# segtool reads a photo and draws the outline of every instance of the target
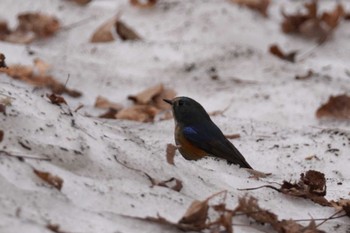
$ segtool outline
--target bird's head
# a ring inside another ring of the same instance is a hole
[[[211,119],[205,110],[199,103],[192,99],[188,97],[177,97],[171,100],[165,99],[162,99],[169,104],[172,105],[173,114],[175,119],[178,123],[186,125],[200,122],[204,120]]]

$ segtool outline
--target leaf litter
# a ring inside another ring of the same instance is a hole
[[[0,40],[12,43],[27,44],[39,39],[46,38],[53,36],[60,28],[60,22],[56,17],[48,15],[43,13],[31,12],[25,12],[17,15],[18,24],[16,28],[12,30],[9,27],[7,21],[0,21]]]
[[[168,104],[163,103],[163,98],[170,99],[174,98],[177,93],[173,90],[165,87],[161,83],[154,86],[148,88],[135,95],[129,95],[128,99],[133,101],[134,105],[124,108],[121,104],[114,103],[103,97],[97,97],[95,104],[95,107],[104,108],[108,108],[108,111],[100,116],[101,118],[120,119],[143,122],[153,122],[158,114],[163,114],[164,115],[158,119],[163,120],[169,119],[172,117],[169,110],[172,107]]]
[[[305,13],[296,12],[298,13],[288,15],[282,9],[282,14],[284,19],[281,25],[283,32],[287,34],[293,34],[302,36],[308,38],[316,38],[319,43],[323,43],[331,36],[333,32],[338,26],[345,13],[343,7],[339,2],[333,10],[329,12],[324,12],[321,14],[318,13],[318,0],[314,0],[304,4],[304,7],[307,12]]]
[[[66,85],[59,82],[52,76],[48,74],[49,68],[50,68],[49,64],[48,64],[43,61],[39,59],[34,59],[34,66],[28,66],[17,64],[8,66],[8,68],[0,68],[0,72],[7,74],[11,78],[25,82],[36,87],[42,88],[45,87],[51,89],[52,92],[59,95],[65,93],[72,97],[79,97],[82,95],[79,91],[67,88]]]
[[[258,224],[268,224],[275,232],[282,233],[323,233],[325,232],[316,228],[321,224],[316,225],[314,220],[310,218],[308,226],[304,226],[291,219],[287,220],[283,219],[279,220],[277,215],[270,211],[262,208],[258,204],[258,200],[254,197],[248,195],[238,198],[238,205],[233,209],[228,209],[226,203],[227,191],[226,190],[215,193],[204,200],[194,200],[187,209],[181,218],[176,222],[172,222],[161,216],[154,217],[138,218],[147,221],[172,226],[184,231],[198,231],[208,230],[213,233],[218,232],[234,233],[233,228],[235,225],[233,221],[235,216],[245,216],[250,219],[254,220]],[[210,204],[211,199],[220,195],[224,195],[221,201],[215,204]],[[210,220],[213,215],[217,216],[214,220]],[[254,227],[254,225],[252,224],[246,226]],[[326,221],[332,218],[327,218]]]

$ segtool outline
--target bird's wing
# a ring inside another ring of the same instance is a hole
[[[190,141],[190,142],[206,152],[211,155],[225,159],[231,163],[237,164],[245,168],[252,168],[247,162],[243,156],[234,146],[230,141],[228,141],[217,126],[213,124],[210,128],[206,128],[198,126],[188,126],[183,128],[183,133],[186,139]]]

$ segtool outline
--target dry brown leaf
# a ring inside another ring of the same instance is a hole
[[[53,232],[58,233],[65,233],[61,231],[60,230],[60,226],[57,224],[52,224],[50,223],[46,225],[46,228]]]
[[[350,96],[348,96],[344,94],[345,95],[331,96],[330,97],[328,101],[328,102],[324,104],[317,109],[316,114],[317,118],[330,118],[348,120],[350,119]]]
[[[334,29],[338,26],[340,19],[344,17],[344,10],[341,4],[338,4],[335,9],[331,12],[324,12],[320,17],[317,12],[318,10],[317,0],[313,0],[312,2],[304,4],[305,9],[306,8],[307,12],[306,14],[298,13],[291,15],[286,15],[282,10],[282,14],[285,20],[282,23],[282,29],[284,33],[293,33],[307,37],[314,38],[318,38],[320,43],[324,42],[332,33]]]
[[[184,224],[189,224],[191,225],[200,227],[205,225],[208,215],[209,205],[208,203],[209,199],[207,199],[203,201],[194,200],[189,207],[184,215],[180,220],[179,223]]]
[[[6,105],[1,103],[0,104],[0,113],[3,113],[6,117]]]
[[[279,188],[273,187],[275,186],[267,185],[261,186],[256,188],[242,189],[240,190],[254,190],[262,188],[270,188],[287,195],[308,199],[314,202],[323,206],[329,206],[330,204],[328,200],[324,197],[326,194],[326,180],[324,174],[320,172],[312,170],[308,170],[305,174],[303,172],[299,181],[292,183],[287,181],[283,181]]]
[[[345,15],[345,12],[343,6],[340,4],[338,4],[335,9],[331,12],[324,12],[321,17],[321,21],[325,22],[331,29],[333,29],[337,27],[341,18]]]
[[[86,5],[92,1],[93,0],[69,0],[72,1],[78,4],[79,5],[83,6]]]
[[[227,139],[235,139],[240,138],[240,134],[231,134],[227,135],[228,134],[224,135]]]
[[[267,11],[270,3],[270,0],[230,0],[237,4],[246,6],[249,8],[258,12],[265,17],[269,16],[268,15]]]
[[[314,74],[313,70],[309,69],[307,72],[307,74],[303,75],[296,75],[295,78],[297,80],[306,80],[312,77]]]
[[[314,155],[310,155],[310,156],[305,157],[305,160],[310,160],[314,159],[318,161],[320,160],[318,156]]]
[[[154,118],[157,114],[159,111],[158,109],[152,106],[146,105],[136,105],[131,107],[120,110],[116,115],[116,119],[123,119],[136,121],[143,122],[153,122]]]
[[[134,41],[137,40],[141,40],[141,37],[132,29],[128,26],[122,21],[121,20],[117,20],[115,24],[115,28],[117,33],[121,39],[125,41],[126,40],[130,40]]]
[[[63,183],[63,179],[60,178],[60,177],[50,174],[52,173],[46,172],[45,172],[34,169],[35,170],[33,170],[36,175],[44,181],[49,184],[56,188],[56,189],[61,190]]]
[[[350,216],[350,199],[346,199],[340,198],[341,199],[337,201],[331,200],[333,201],[330,201],[331,206],[338,210],[343,210],[349,218]]]
[[[29,12],[23,13],[17,16],[19,24],[15,30],[10,30],[6,22],[0,22],[0,39],[11,43],[15,43],[26,44],[31,42],[37,39],[49,37],[54,35],[60,28],[60,24],[57,18],[42,13]]]
[[[171,144],[167,144],[166,153],[166,159],[168,163],[168,164],[175,165],[174,161],[175,153],[177,149],[177,147],[175,145]]]
[[[130,0],[130,4],[137,7],[144,8],[149,8],[154,6],[157,2],[157,0],[149,0],[142,2],[139,1],[141,0]]]
[[[178,179],[173,177],[167,180],[161,181],[159,181],[153,178],[146,173],[145,174],[150,180],[152,184],[152,187],[155,186],[165,187],[171,189],[175,191],[180,192],[183,187],[182,182],[182,181]],[[172,184],[173,183],[175,184]]]
[[[249,198],[245,196],[246,197],[239,198],[239,204],[236,210],[243,213],[247,216],[253,218],[256,222],[261,223],[267,223],[273,225],[277,223],[278,221],[277,215],[269,211],[263,209],[259,207],[257,199],[253,197],[249,197]]]
[[[127,96],[129,97],[127,98],[133,101],[137,104],[150,104],[152,100],[155,96],[159,95],[163,92],[164,88],[163,84],[158,84],[156,85],[151,87],[139,93],[139,94]]]
[[[299,224],[293,220],[278,220],[277,215],[267,210],[261,208],[258,204],[257,199],[253,197],[248,197],[244,197],[239,199],[239,205],[235,210],[243,213],[247,216],[255,220],[256,222],[264,224],[270,224],[273,228],[275,230],[279,233],[325,233],[324,231],[318,230],[315,224],[314,220],[311,220],[308,226],[306,227]]]
[[[17,30],[27,32],[27,31],[31,31],[35,33],[39,38],[42,37],[47,37],[51,36],[57,32],[59,30],[60,26],[58,19],[52,16],[47,15],[40,13],[35,13],[29,12],[27,13],[23,13],[19,15],[18,14],[18,18],[19,24]]]
[[[108,100],[108,99],[101,96],[99,96],[96,98],[95,105],[93,105],[97,108],[106,109],[110,109],[115,110],[115,114],[116,113],[122,109],[124,107],[121,104],[115,103]]]
[[[288,61],[294,63],[295,61],[295,56],[297,55],[297,51],[294,51],[287,53],[282,52],[278,45],[274,44],[272,45],[271,45],[269,49],[270,53],[280,58],[280,59]]]
[[[6,59],[4,54],[0,53],[0,68],[7,68],[5,61],[5,59]]]
[[[0,141],[1,143],[4,137],[4,131],[2,130],[0,130]]]
[[[35,69],[33,67],[21,65],[12,65],[7,68],[8,69],[2,68],[0,68],[0,72],[2,72],[6,74],[14,79],[18,80],[23,81],[37,87],[46,87],[52,90],[53,93],[57,94],[61,94],[65,93],[71,96],[72,97],[77,97],[82,96],[80,92],[75,90],[69,89],[63,84],[57,81],[51,76],[47,74],[36,74]],[[40,62],[40,65],[41,73],[45,68],[42,67],[45,66],[42,62]]]
[[[103,42],[107,42],[114,41],[115,39],[112,32],[114,26],[117,20],[117,17],[113,17],[113,18],[104,23],[99,27],[97,29],[93,34],[90,40],[90,42],[94,43]]]
[[[118,111],[117,111],[114,109],[109,109],[108,111],[103,114],[100,115],[99,118],[112,119],[116,119],[116,115]]]
[[[66,104],[67,106],[67,103],[63,97],[58,95],[56,95],[53,93],[49,95],[49,94],[46,95],[49,99],[51,102],[51,103],[56,105],[61,106],[61,104]]]

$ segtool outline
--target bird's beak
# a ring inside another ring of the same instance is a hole
[[[172,100],[164,99],[163,100],[163,101],[171,105],[173,105],[173,101]]]

